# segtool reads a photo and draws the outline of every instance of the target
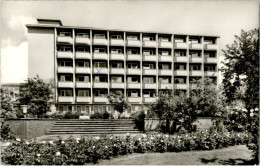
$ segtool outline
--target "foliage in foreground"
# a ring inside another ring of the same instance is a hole
[[[6,148],[2,154],[2,162],[6,164],[17,165],[55,165],[70,164],[81,165],[89,163],[96,163],[102,159],[109,159],[114,156],[124,155],[134,153],[159,152],[161,153],[166,152],[175,152],[195,150],[207,150],[223,148],[224,147],[247,143],[250,139],[248,135],[243,133],[228,132],[224,133],[220,133],[213,131],[207,131],[186,134],[170,135],[142,135],[134,137],[128,135],[124,137],[117,137],[109,136],[103,137],[68,139],[70,140],[62,141],[63,140],[44,142],[38,143],[34,141],[18,140],[14,142]]]

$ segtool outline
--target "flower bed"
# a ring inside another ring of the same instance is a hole
[[[176,152],[194,150],[207,150],[216,149],[239,144],[244,144],[248,142],[249,136],[244,133],[229,133],[231,132],[223,133],[212,132],[205,130],[207,131],[187,134],[170,135],[157,135],[153,134],[149,135],[142,135],[133,137],[129,135],[122,137],[118,137],[108,136],[104,137],[84,138],[70,139],[65,141],[61,140],[56,141],[42,142],[41,143],[30,140],[30,141],[18,139],[6,148],[2,154],[2,161],[4,164],[19,165],[57,165],[70,164],[81,165],[89,163],[96,163],[101,159],[109,159],[114,156],[124,155],[132,153],[159,152]]]

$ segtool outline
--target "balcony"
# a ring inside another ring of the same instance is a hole
[[[171,83],[162,83],[159,85],[159,89],[172,89],[172,87],[173,87]]]
[[[96,96],[94,97],[93,98],[93,102],[100,103],[98,102],[103,103],[107,103],[108,101],[109,100],[105,97],[100,96]]]
[[[188,48],[188,44],[186,43],[178,42],[180,43],[174,43],[175,45],[175,49],[187,49]]]
[[[172,48],[173,45],[172,42],[162,41],[160,42],[159,43],[159,47],[162,48]]]
[[[108,83],[106,82],[94,82],[93,84],[93,88],[108,88]]]
[[[76,102],[81,103],[87,103],[91,102],[91,97],[83,96],[77,96],[76,98]]]
[[[140,47],[141,43],[140,40],[127,40],[127,46],[131,46]]]
[[[108,58],[108,54],[106,53],[93,53],[93,59],[103,60],[107,60]]]
[[[62,66],[58,66],[58,73],[74,73],[73,68],[73,67]]]
[[[201,43],[191,43],[190,45],[190,49],[200,50],[204,48],[203,47]]]
[[[156,97],[143,97],[143,103],[152,103],[156,102]]]
[[[175,89],[188,89],[188,85],[186,84],[178,84],[178,83],[174,85],[175,87]]]
[[[156,41],[143,41],[143,47],[156,47]]]
[[[202,63],[203,61],[202,57],[190,57],[190,62],[197,63]]]
[[[156,61],[156,55],[143,55],[143,60],[146,61]]]
[[[66,58],[73,59],[73,53],[69,51],[58,51],[57,53],[57,57],[60,58]]]
[[[110,56],[110,60],[122,60],[122,62],[125,58],[124,59],[124,54],[119,54],[111,53]]]
[[[107,45],[108,44],[108,40],[103,38],[94,38],[93,40],[93,44],[96,45]]]
[[[218,45],[214,44],[205,44],[205,50],[217,50],[218,49]]]
[[[73,43],[72,37],[70,36],[58,36],[57,38],[57,42],[62,43],[71,43],[69,44]]]
[[[146,75],[156,75],[156,69],[143,69],[143,74]]]
[[[217,58],[213,58],[207,57],[209,58],[205,58],[205,63],[218,63],[218,59]]]
[[[175,76],[187,76],[188,74],[188,70],[175,70],[174,73]]]
[[[91,43],[91,42],[90,38],[84,37],[76,37],[75,43],[80,44],[85,44],[90,45]]]
[[[140,89],[141,88],[141,84],[139,83],[127,83],[127,88],[132,89]]]
[[[159,57],[159,61],[162,62],[172,62],[172,56],[170,55],[166,56],[168,55],[162,55],[160,56]]]
[[[124,46],[125,43],[123,39],[110,39],[110,45],[117,46]]]
[[[203,75],[203,71],[199,70],[192,70],[194,71],[190,71],[189,75],[190,73],[190,76],[202,76]]]
[[[125,72],[124,68],[110,68],[110,74],[122,74],[122,76]]]
[[[89,52],[76,52],[76,57],[74,58],[79,59],[91,59],[91,56]]]
[[[93,72],[92,70],[93,74],[108,74],[108,69],[106,68],[100,68],[96,67],[98,68],[93,68]]]
[[[140,75],[141,74],[141,70],[140,69],[136,69],[128,68],[127,70],[127,74],[132,75]]]
[[[198,87],[198,85],[194,83],[190,83],[189,85],[191,89],[197,89]]]
[[[160,69],[159,71],[159,75],[172,76],[173,72],[171,69]]]
[[[204,74],[205,72],[205,76],[213,76],[213,77],[217,76],[218,73],[215,71],[205,71]]]
[[[132,61],[140,61],[141,59],[141,55],[139,54],[128,54],[127,56],[127,60]]]
[[[123,82],[117,83],[118,82],[114,82],[110,83],[110,88],[119,89],[124,89],[124,87],[125,87]]]
[[[76,73],[79,74],[90,74],[91,72],[91,68],[81,67],[76,67]]]
[[[69,81],[65,82],[59,81],[58,83],[58,87],[61,88],[73,88],[74,86],[73,82]]]
[[[68,103],[72,103],[73,101],[73,96],[59,96],[58,98],[58,102]]]
[[[175,56],[174,60],[175,58],[175,62],[187,62],[188,61],[188,57],[186,56]]]
[[[156,89],[156,83],[143,83],[143,89]]]
[[[76,82],[76,88],[91,88],[91,83],[87,82]]]
[[[127,99],[129,103],[140,103],[141,102],[141,98],[139,97],[128,97]]]

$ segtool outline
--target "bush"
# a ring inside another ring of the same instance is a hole
[[[90,115],[90,119],[109,119],[111,116],[111,114],[110,114],[106,111],[103,113],[96,112],[96,113]]]
[[[80,117],[79,113],[75,112],[77,113],[74,113],[70,111],[66,112],[64,115],[64,112],[56,112],[49,115],[45,114],[47,115],[42,115],[41,118],[46,118],[61,119],[79,119],[79,115]]]
[[[141,112],[136,112],[131,114],[132,119],[134,119],[135,123],[135,127],[140,131],[144,131],[144,120],[146,116],[144,112],[145,111],[139,111]]]
[[[13,140],[15,138],[12,134],[10,128],[8,124],[5,123],[7,122],[1,122],[1,140]]]
[[[221,133],[214,131],[205,131],[192,133],[171,135],[163,135],[159,134],[145,135],[145,134],[132,137],[128,134],[127,136],[117,137],[108,136],[89,138],[79,138],[75,139],[71,138],[65,141],[60,140],[47,143],[38,143],[34,141],[19,140],[12,143],[12,145],[3,150],[1,159],[4,164],[13,165],[82,165],[90,163],[96,163],[100,160],[105,159],[109,159],[113,156],[127,155],[133,153],[160,152],[160,153],[167,152],[176,152],[194,150],[207,150],[223,148],[224,147],[247,143],[250,138],[246,133],[226,132]]]

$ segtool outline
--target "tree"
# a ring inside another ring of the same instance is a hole
[[[21,91],[19,95],[19,100],[22,105],[28,105],[28,113],[33,115],[40,116],[41,116],[47,113],[50,109],[52,102],[53,97],[53,93],[50,87],[50,84],[45,82],[41,79],[40,79],[38,75],[36,77],[32,78],[28,78],[27,82],[25,86]]]
[[[119,112],[119,120],[121,115],[124,111],[125,110],[129,107],[129,106],[124,97],[121,93],[116,92],[112,92],[108,94],[107,97],[109,101],[112,105],[114,109],[115,110]]]
[[[220,69],[223,73],[224,78],[223,79],[224,94],[225,94],[229,103],[237,99],[237,92],[241,87],[245,87],[245,91],[243,99],[246,105],[246,108],[249,109],[258,107],[259,103],[259,55],[259,43],[258,30],[254,29],[247,32],[241,29],[241,36],[237,36],[236,34],[234,43],[231,45],[227,45],[225,50],[223,51],[226,61],[222,62],[224,66]]]

